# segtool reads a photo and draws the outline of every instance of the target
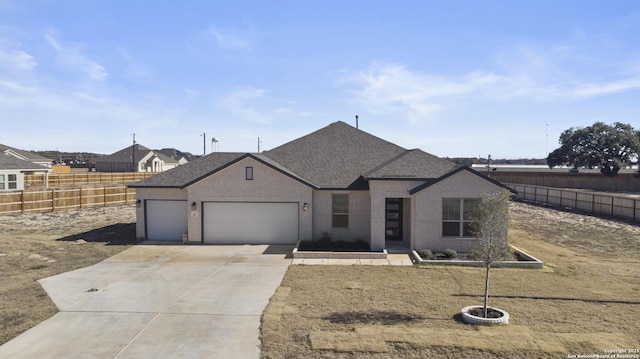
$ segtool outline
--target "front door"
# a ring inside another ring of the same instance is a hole
[[[403,215],[402,211],[403,207],[403,198],[386,198],[385,207],[385,239],[388,241],[403,241],[403,234],[402,230],[403,222]]]

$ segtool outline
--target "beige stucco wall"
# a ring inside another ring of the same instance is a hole
[[[412,231],[410,224],[413,219],[413,213],[411,204],[412,200],[408,190],[420,184],[423,182],[417,181],[369,180],[371,203],[371,221],[370,225],[371,237],[371,247],[376,250],[385,248],[385,198],[404,198],[404,226],[403,231],[404,241],[410,240]]]
[[[332,240],[354,241],[358,239],[369,241],[370,235],[370,197],[368,191],[349,191],[315,190],[313,193],[313,239],[316,240],[322,237],[323,232],[327,232]],[[349,219],[348,228],[332,228],[332,193],[349,193]]]
[[[188,203],[196,202],[198,209],[191,211],[188,217],[189,241],[202,242],[202,221],[201,216],[202,202],[212,201],[219,202],[295,202],[299,203],[299,239],[304,240],[310,240],[312,236],[312,225],[313,203],[312,188],[277,171],[251,158],[246,158],[192,185],[187,188],[188,198]],[[253,167],[253,180],[245,180],[245,167]],[[308,203],[308,211],[303,210],[303,203]]]
[[[462,171],[429,187],[415,194],[413,203],[414,227],[412,234],[412,248],[417,249],[428,249],[439,251],[446,249],[452,249],[462,252],[467,251],[476,243],[474,238],[442,238],[442,198],[479,198],[482,193],[498,193],[502,188],[467,171]]]
[[[146,200],[187,200],[187,191],[185,190],[169,188],[136,188],[136,200],[140,200],[141,205],[136,207],[136,238],[146,238],[145,210]]]

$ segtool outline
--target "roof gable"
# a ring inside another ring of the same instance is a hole
[[[414,194],[423,190],[452,176],[460,172],[465,171],[477,176],[482,179],[504,189],[508,190],[513,193],[517,192],[505,185],[500,182],[493,179],[485,176],[478,172],[466,166],[462,166],[452,171],[447,173],[439,178],[426,182],[409,190],[409,194]]]
[[[44,157],[32,152],[18,149],[0,143],[0,152],[7,154],[19,159],[34,162],[52,162],[52,160],[48,158]]]
[[[368,179],[396,179],[400,178],[417,179],[438,178],[455,169],[458,166],[449,161],[440,158],[418,149],[406,151],[366,173],[364,176]]]
[[[157,174],[132,184],[129,187],[185,188],[242,160],[246,158],[252,158],[277,171],[298,181],[311,187],[317,188],[315,186],[271,159],[259,154],[241,153],[232,153],[216,152],[204,156],[180,166]]]
[[[151,151],[150,149],[143,146],[139,144],[134,144],[136,145],[129,146],[110,155],[96,158],[94,162],[111,163],[131,163],[134,155],[137,161],[139,161]]]
[[[363,174],[385,162],[407,151],[401,147],[355,128],[343,122],[339,121],[312,133],[268,151],[263,152],[263,154],[302,177],[322,188],[351,188],[355,186]]]
[[[42,171],[49,171],[49,168],[29,161],[17,158],[6,154],[0,153],[0,170],[19,170]]]

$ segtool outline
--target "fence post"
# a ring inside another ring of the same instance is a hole
[[[108,205],[107,204],[107,196],[106,187],[107,186],[103,187],[103,198],[104,206]]]
[[[55,189],[52,189],[51,192],[51,210],[52,212],[55,211]]]
[[[611,217],[615,216],[614,215],[614,198],[615,197],[611,196]]]
[[[24,190],[19,191],[21,192],[20,197],[21,195],[21,212],[24,213],[25,211],[25,205],[24,194]]]

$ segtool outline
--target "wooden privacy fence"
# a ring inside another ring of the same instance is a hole
[[[156,174],[151,172],[123,172],[119,173],[111,172],[89,172],[85,173],[50,174],[46,176],[41,174],[31,174],[25,175],[24,184],[25,182],[25,189],[53,187],[81,184],[92,184],[111,183],[126,184],[141,180]]]
[[[630,196],[605,194],[579,190],[516,184],[509,184],[505,184],[518,192],[516,198],[526,201],[539,203],[551,206],[567,208],[583,212],[608,216],[635,221],[640,221],[640,198],[635,198]]]
[[[0,215],[30,212],[44,212],[67,209],[72,209],[120,204],[133,203],[136,201],[135,189],[129,188],[125,186],[106,186],[101,187],[66,189],[60,189],[29,191],[0,192]]]

